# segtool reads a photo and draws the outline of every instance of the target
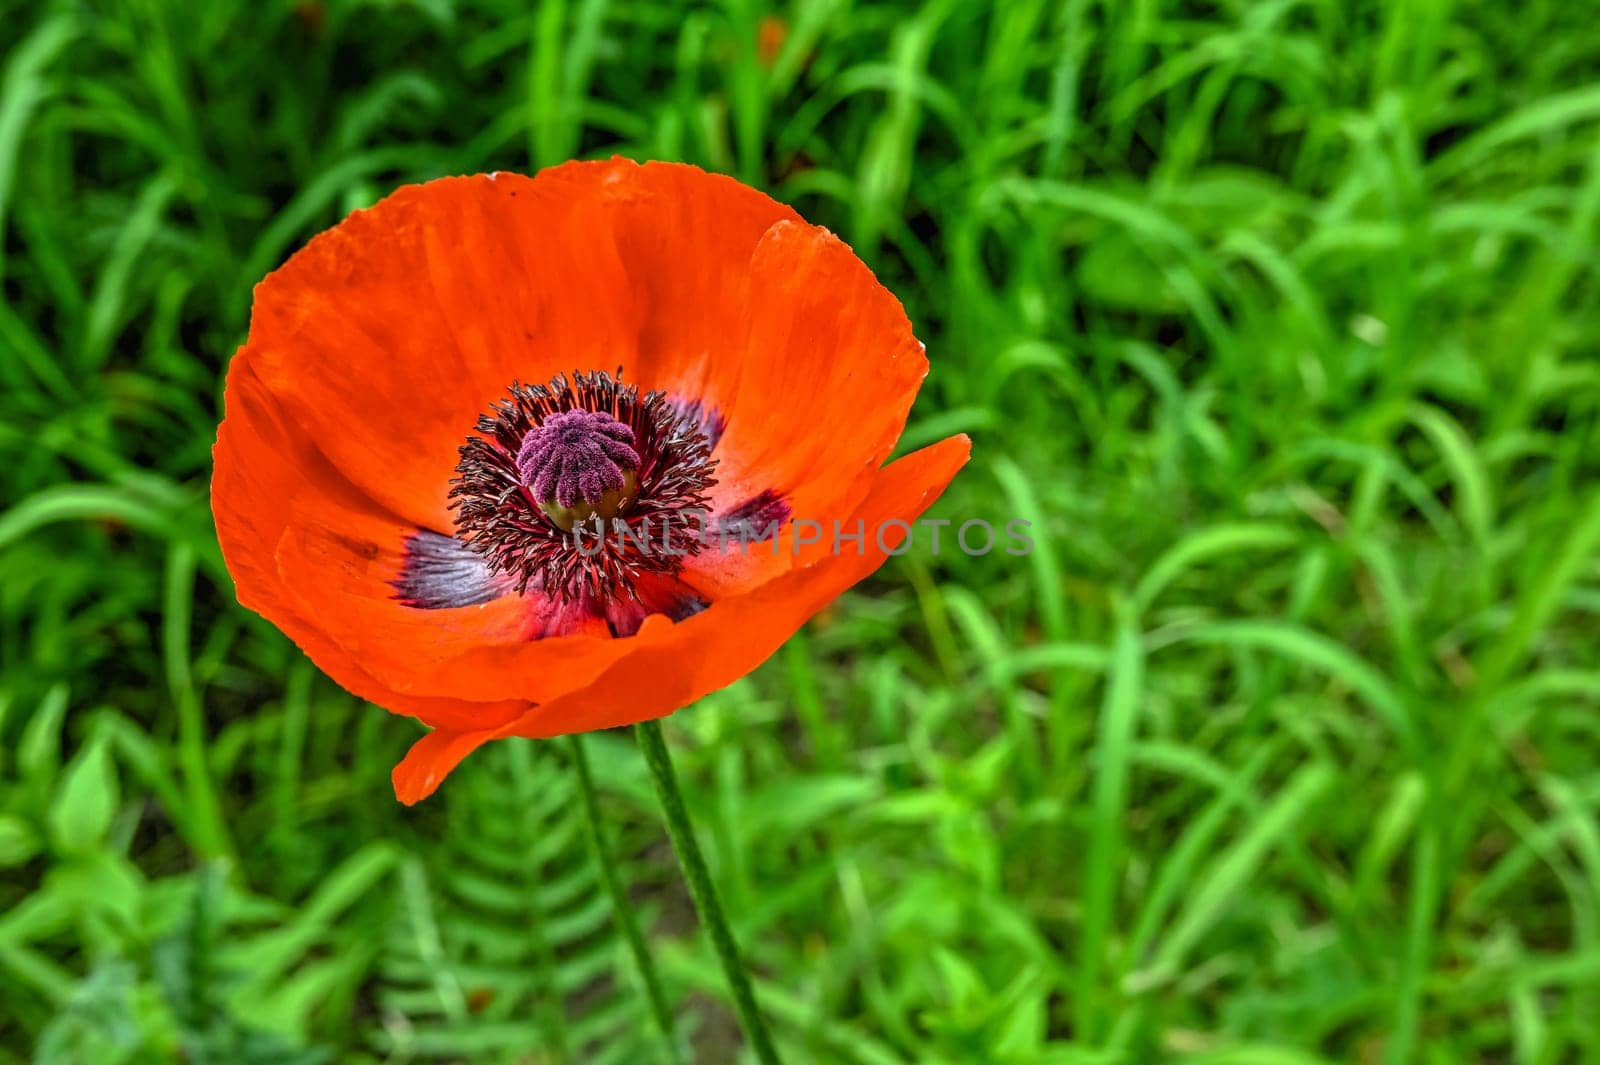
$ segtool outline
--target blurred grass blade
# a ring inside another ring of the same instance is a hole
[[[1124,856],[1123,822],[1126,815],[1132,747],[1143,693],[1145,665],[1142,642],[1131,607],[1122,605],[1113,645],[1094,753],[1095,763],[1091,829],[1083,867],[1083,917],[1077,945],[1073,1009],[1074,1029],[1079,1039],[1092,1044],[1101,1035],[1107,1010],[1101,974],[1109,967],[1108,950]]]

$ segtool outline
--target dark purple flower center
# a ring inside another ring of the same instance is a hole
[[[566,531],[595,519],[611,519],[626,511],[636,498],[641,461],[632,427],[606,412],[576,409],[553,414],[525,437],[517,452],[516,465],[520,479],[549,520]]]
[[[676,577],[684,559],[702,550],[707,498],[715,465],[701,421],[657,392],[643,394],[606,373],[596,371],[557,376],[544,386],[512,385],[507,398],[492,405],[463,446],[450,492],[458,541],[485,561],[491,574],[505,577],[518,592],[535,588],[569,603],[640,601],[642,586]]]

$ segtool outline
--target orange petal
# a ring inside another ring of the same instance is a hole
[[[639,315],[636,357],[626,371],[642,388],[663,390],[716,407],[730,404],[732,396],[718,390],[717,365],[729,362],[731,342],[741,334],[741,320],[749,287],[751,258],[764,233],[780,221],[799,221],[799,216],[790,208],[730,178],[687,165],[667,163],[624,164],[620,162],[602,181],[607,226]]]
[[[745,499],[767,488],[785,494],[796,516],[821,520],[849,513],[892,450],[929,364],[899,303],[842,241],[823,229],[799,223],[779,223],[765,234],[751,261],[751,289],[738,356],[726,362],[739,370],[737,389],[724,412],[728,425],[719,449],[719,478]]]
[[[625,278],[606,233],[598,198],[599,179],[618,164],[572,164],[529,178],[510,174],[443,179],[403,189],[318,236],[257,287],[248,342],[236,358],[246,361],[344,475],[387,509],[421,527],[448,531],[447,493],[461,443],[490,402],[501,399],[513,380],[542,382],[561,370],[613,367],[631,359],[637,324]]]
[[[214,451],[215,473],[212,488],[218,538],[241,604],[265,616],[287,634],[325,672],[353,694],[397,712],[432,722],[481,719],[484,714],[498,721],[528,705],[520,699],[487,706],[444,695],[413,695],[380,682],[330,635],[320,610],[304,606],[281,579],[275,556],[296,501],[314,495],[330,500],[355,492],[288,421],[246,363],[237,361],[230,369],[225,392],[227,411]]]
[[[500,734],[495,730],[459,731],[436,729],[416,741],[392,772],[392,781],[397,799],[403,804],[412,805],[432,794],[448,774],[470,753]]]

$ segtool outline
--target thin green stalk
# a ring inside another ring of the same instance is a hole
[[[681,1065],[683,1058],[676,1034],[673,1014],[662,987],[646,941],[636,921],[633,909],[625,895],[613,854],[606,840],[591,770],[581,736],[574,733],[568,737],[569,748],[578,779],[590,847],[617,921],[633,955],[657,1027],[662,1037],[666,1059],[674,1065]]]
[[[724,915],[708,870],[695,838],[677,781],[672,761],[658,722],[653,720],[636,723],[634,730],[662,809],[671,841],[700,918],[710,936],[730,988],[741,1025],[759,1061],[766,1065],[779,1065],[780,1059],[758,1009],[751,984]]]

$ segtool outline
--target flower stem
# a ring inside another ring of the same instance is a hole
[[[681,1065],[683,1058],[676,1034],[673,1013],[662,988],[649,948],[636,920],[633,908],[626,896],[613,854],[607,842],[591,770],[581,735],[572,734],[567,737],[571,757],[578,779],[590,847],[614,913],[635,961],[655,1023],[661,1035],[666,1059],[674,1065]]]
[[[760,1015],[751,984],[718,899],[712,880],[694,835],[678,784],[672,761],[657,720],[637,722],[634,729],[664,815],[670,839],[702,923],[709,934],[730,988],[741,1025],[758,1060],[765,1065],[779,1065],[780,1061],[770,1035]]]

